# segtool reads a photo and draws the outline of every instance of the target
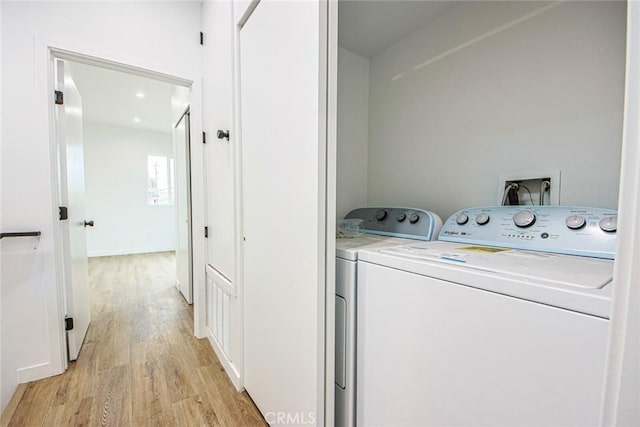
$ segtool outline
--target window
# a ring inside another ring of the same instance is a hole
[[[148,155],[148,205],[175,205],[175,186],[174,171],[175,173],[174,159],[166,156],[156,155]]]

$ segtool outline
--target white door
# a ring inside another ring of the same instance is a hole
[[[244,385],[268,423],[321,424],[324,405],[324,327],[325,211],[325,140],[320,136],[327,116],[322,106],[320,61],[321,31],[321,11],[319,2],[270,1],[263,0],[255,8],[240,30],[240,55],[241,121],[244,260],[244,306],[245,338]]]
[[[82,107],[81,97],[66,64],[61,60],[56,60],[56,87],[63,92],[63,104],[56,106],[57,123],[59,146],[59,188],[61,205],[67,207],[68,219],[60,221],[63,240],[66,316],[73,318],[73,329],[67,332],[69,360],[76,360],[80,350],[90,322],[90,310],[86,227],[93,223],[86,218],[85,200]]]
[[[190,115],[188,111],[181,118],[175,127],[176,157],[175,177],[176,181],[176,198],[177,238],[176,261],[177,286],[189,304],[193,303],[192,294],[191,244],[190,186],[189,153],[189,123]]]

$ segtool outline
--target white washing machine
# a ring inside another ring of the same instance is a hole
[[[362,236],[353,238],[340,238],[336,240],[336,316],[335,383],[335,426],[340,427],[350,427],[355,425],[356,372],[356,314],[357,264],[359,251],[365,249],[376,249],[404,245],[418,241],[424,241],[436,239],[443,222],[436,214],[421,209],[407,208],[370,207],[353,210],[346,215],[346,219],[362,219],[361,231],[366,233]]]
[[[415,243],[394,248],[363,250],[358,253],[357,333],[357,426],[598,426],[605,366],[617,212],[608,209],[556,207],[518,207],[469,208],[456,213],[444,223],[438,242]]]

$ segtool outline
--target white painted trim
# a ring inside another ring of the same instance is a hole
[[[36,137],[49,141],[51,172],[53,242],[56,277],[56,282],[45,289],[45,299],[48,319],[47,323],[51,361],[50,375],[63,373],[67,366],[65,349],[64,314],[64,294],[62,238],[58,225],[57,208],[59,206],[57,186],[58,180],[58,170],[56,158],[57,148],[55,129],[53,94],[53,57],[62,58],[147,77],[191,88],[191,139],[197,141],[202,131],[202,83],[199,71],[177,69],[142,60],[138,57],[132,57],[98,48],[93,45],[73,40],[63,40],[37,36],[34,39],[36,106]],[[205,312],[201,307],[204,302],[205,288],[205,256],[206,244],[203,233],[196,232],[204,229],[204,209],[205,201],[204,180],[204,162],[191,161],[192,203],[193,247],[194,311],[194,335],[199,338],[204,338]],[[204,159],[202,144],[191,144],[191,159]]]
[[[237,290],[235,286],[227,278],[214,268],[211,264],[206,264],[206,276],[212,280],[218,289],[220,289],[225,293],[230,296],[235,298],[237,295]]]
[[[104,251],[94,251],[88,252],[88,257],[118,256],[126,255],[141,254],[150,253],[173,252],[177,249],[174,247],[169,248],[138,248],[118,250],[112,251],[108,250]]]
[[[241,378],[241,376],[235,365],[228,359],[227,355],[222,348],[211,332],[207,329],[207,337],[215,353],[226,372],[229,378],[237,391],[240,392],[244,390],[243,384]]]
[[[54,59],[48,43],[36,38],[34,42],[34,66],[36,106],[36,123],[35,136],[45,141],[49,141],[51,206],[52,242],[56,283],[46,283],[44,295],[47,321],[46,325],[51,358],[49,375],[55,375],[64,372],[67,368],[66,345],[66,333],[64,329],[64,261],[63,238],[59,224],[58,212],[59,200],[58,184],[59,182],[57,158],[59,148],[56,134],[53,93],[55,85],[54,78]],[[42,235],[43,240],[49,238]]]
[[[326,241],[325,258],[326,276],[325,297],[327,302],[325,310],[326,321],[325,340],[325,409],[324,413],[325,425],[332,425],[335,418],[335,308],[335,233],[328,231],[336,229],[337,177],[337,93],[338,71],[338,3],[334,1],[328,1],[327,27],[327,56],[326,60],[327,72],[327,122],[326,139],[326,208],[325,213],[326,229],[325,237]]]
[[[251,0],[249,5],[247,6],[243,13],[239,18],[237,22],[238,31],[240,29],[241,29],[259,4],[261,0]],[[237,2],[235,3],[241,7],[240,3],[245,3],[246,5],[246,1],[244,2]]]
[[[191,241],[192,249],[193,306],[194,310],[194,335],[199,338],[205,338],[206,295],[205,291],[206,283],[206,274],[205,269],[207,244],[204,235],[204,229],[206,222],[205,158],[203,143],[196,143],[201,140],[202,130],[202,79],[198,76],[191,85],[190,136],[190,151],[191,191],[191,203],[192,237]]]
[[[640,1],[627,1],[627,47],[622,156],[619,198],[618,237],[614,268],[611,322],[606,377],[603,401],[602,426],[613,426],[640,425],[640,287],[640,198],[640,97]]]
[[[335,265],[335,249],[329,253],[330,243],[328,239],[328,230],[329,224],[334,224],[330,229],[335,231],[335,192],[333,198],[329,199],[329,182],[333,182],[333,178],[329,178],[328,171],[335,170],[336,165],[329,162],[330,151],[329,128],[329,81],[330,75],[329,68],[329,42],[330,38],[329,17],[329,0],[320,0],[319,5],[319,21],[318,100],[319,104],[318,131],[318,231],[318,276],[317,287],[318,302],[317,311],[318,315],[317,324],[317,404],[316,421],[318,425],[332,424],[334,419],[332,410],[328,418],[327,410],[333,407],[332,403],[327,404],[327,395],[333,396],[333,386],[328,386],[327,377],[333,377],[335,356],[333,351],[327,351],[334,346],[335,322],[335,274],[329,274],[333,270],[330,265]],[[332,208],[332,212],[327,211]]]
[[[238,351],[242,358],[237,366],[238,372],[238,387],[244,389],[244,342],[245,336],[244,313],[244,272],[243,267],[244,263],[243,242],[243,215],[242,156],[241,97],[240,76],[240,31],[246,19],[244,15],[236,20],[236,14],[243,5],[238,2],[234,1],[232,14],[234,19],[233,34],[233,50],[232,54],[233,66],[232,72],[233,86],[233,101],[232,124],[235,145],[233,154],[234,160],[234,236],[235,243],[234,248],[234,278],[235,298],[240,299],[238,306],[239,312],[237,318],[239,323],[238,328],[241,332],[242,347]],[[253,0],[254,5],[248,5],[252,12],[258,4],[260,0]]]
[[[38,380],[48,377],[52,375],[52,368],[51,364],[47,362],[35,365],[17,369],[16,371],[17,379],[17,383],[20,384]]]

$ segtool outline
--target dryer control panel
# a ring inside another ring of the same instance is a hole
[[[392,207],[366,207],[352,210],[345,217],[345,219],[363,219],[361,230],[368,234],[372,234],[421,240],[436,240],[442,225],[442,221],[438,215],[432,212],[422,209],[414,208]]]
[[[617,223],[617,211],[609,209],[581,207],[549,206],[500,206],[463,209],[450,216],[445,222],[439,235],[439,240],[453,242],[520,249],[545,252],[613,259],[615,254]]]

